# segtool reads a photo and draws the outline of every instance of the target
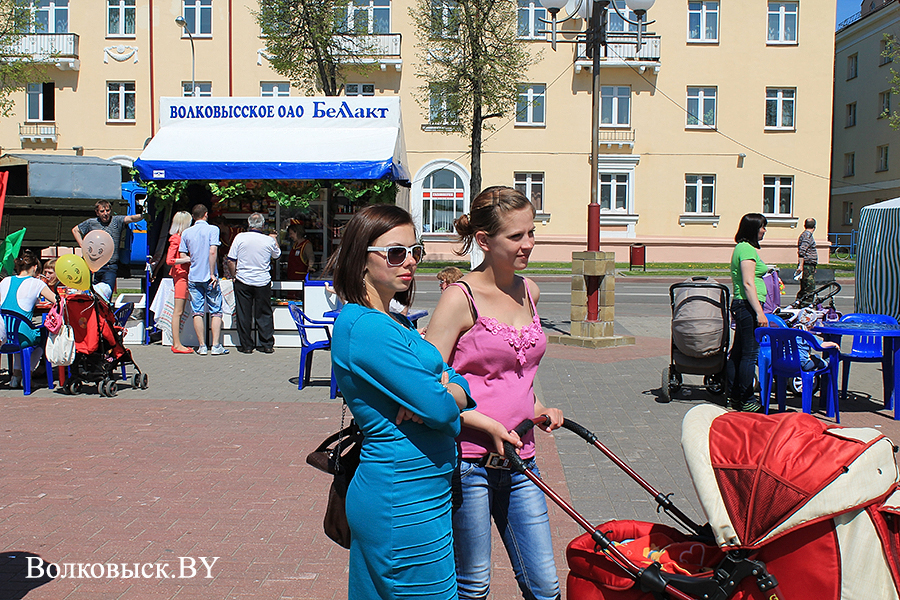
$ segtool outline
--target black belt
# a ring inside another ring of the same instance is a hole
[[[483,456],[473,462],[479,467],[508,470],[512,469],[512,462],[504,456],[497,453],[490,453]]]

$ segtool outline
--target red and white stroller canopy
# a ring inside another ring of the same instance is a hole
[[[886,499],[895,489],[898,477],[892,442],[873,429],[832,426],[804,413],[785,413],[774,415],[730,413],[714,405],[699,405],[683,418],[682,446],[695,489],[719,546],[724,549],[732,547],[757,548],[800,526],[845,513]]]

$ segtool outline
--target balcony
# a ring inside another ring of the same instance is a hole
[[[635,140],[635,131],[632,129],[605,129],[601,127],[598,132],[599,146],[605,146],[609,148],[616,146],[620,148],[625,147],[633,148]]]
[[[80,70],[79,49],[79,35],[72,33],[48,34],[42,33],[24,35],[17,43],[13,44],[10,50],[12,55],[17,56],[28,57],[37,62],[54,64],[60,70]]]
[[[378,64],[383,72],[389,66],[393,66],[396,71],[400,71],[402,66],[401,51],[401,34],[397,33],[382,34],[346,35],[335,38],[338,49],[353,53],[361,57],[361,62],[368,64]]]
[[[608,34],[606,52],[601,58],[601,67],[630,67],[637,68],[642,72],[651,67],[656,74],[660,67],[660,52],[661,38],[657,35],[642,35],[642,46],[639,51],[636,47],[636,34]],[[577,73],[584,69],[591,70],[593,60],[587,57],[585,41],[576,43],[575,72]]]
[[[58,139],[58,128],[56,124],[51,122],[41,122],[39,123],[24,123],[19,125],[19,134],[21,142],[49,142],[56,143]]]

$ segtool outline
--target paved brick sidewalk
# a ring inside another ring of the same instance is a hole
[[[179,557],[220,557],[208,579],[203,568],[190,579],[58,579],[28,592],[26,600],[337,599],[346,598],[346,552],[326,539],[320,528],[328,477],[304,465],[305,456],[324,436],[338,428],[341,404],[327,399],[328,354],[315,357],[315,386],[296,390],[298,350],[280,348],[274,355],[178,356],[161,346],[134,347],[136,359],[150,377],[149,390],[122,388],[117,398],[99,398],[95,393],[71,397],[42,388],[27,398],[0,385],[0,600],[10,598],[6,569],[13,561],[2,553],[31,552],[53,563],[169,563],[168,573],[178,575]],[[702,521],[680,449],[680,420],[696,403],[721,401],[695,386],[667,405],[657,401],[661,370],[668,361],[667,319],[622,318],[620,324],[638,336],[638,345],[605,351],[551,346],[538,374],[538,392],[546,404],[558,407],[590,430],[662,492],[673,492],[676,503],[689,514]],[[567,431],[550,436],[538,435],[542,472],[555,490],[572,499],[577,509],[595,525],[610,519],[658,520],[651,498],[595,450]],[[843,404],[843,425],[875,426],[900,442],[900,428],[881,407],[881,377],[876,365],[853,366],[851,385],[853,398]],[[565,579],[564,545],[580,533],[572,519],[550,506],[559,574]],[[495,543],[493,598],[504,599],[519,597],[501,545]]]

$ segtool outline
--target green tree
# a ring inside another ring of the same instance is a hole
[[[22,8],[19,0],[0,0],[0,118],[12,116],[15,102],[11,97],[12,93],[25,87],[29,81],[39,80],[46,69],[46,65],[35,61],[32,55],[21,51],[20,44],[22,38],[34,28],[34,14],[29,10]]]
[[[889,124],[892,129],[900,129],[900,113],[891,106],[890,97],[896,95],[900,94],[900,74],[892,65],[888,79],[891,86],[891,93],[888,97],[888,105],[883,107],[883,112],[878,116],[881,118],[889,117]],[[883,37],[884,42],[882,54],[885,62],[892,62],[896,60],[900,60],[900,42],[898,42],[897,37],[891,34],[884,34]]]
[[[537,58],[530,54],[526,43],[517,34],[517,0],[418,0],[409,13],[416,27],[418,56],[417,75],[423,82],[418,91],[417,100],[428,113],[430,123],[470,137],[470,188],[473,195],[479,192],[482,184],[481,161],[483,131],[490,128],[489,119],[501,116],[515,110],[519,86],[528,68]]]
[[[343,73],[349,69],[358,74],[373,67],[365,61],[375,53],[376,38],[368,34],[368,23],[361,18],[354,19],[355,7],[353,0],[260,0],[259,11],[255,14],[264,38],[268,60],[275,71],[290,79],[293,84],[311,94],[321,91],[325,96],[338,96],[343,82]]]

